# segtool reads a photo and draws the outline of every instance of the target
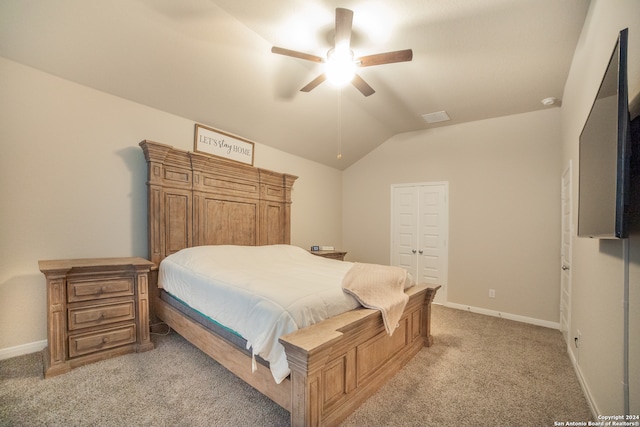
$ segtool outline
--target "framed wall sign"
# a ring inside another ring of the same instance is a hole
[[[217,156],[251,165],[253,166],[254,152],[254,143],[250,141],[231,135],[221,131],[198,124],[195,124],[194,151]]]

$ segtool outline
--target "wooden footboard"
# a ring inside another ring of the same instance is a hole
[[[417,286],[407,291],[410,298],[398,327],[391,337],[386,333],[381,315],[378,311],[364,308],[351,311],[282,337],[280,341],[285,348],[291,372],[292,401],[291,426],[332,426],[340,423],[407,363],[422,347],[431,345],[430,324],[431,304],[438,288]]]
[[[286,352],[292,374],[280,384],[276,384],[268,368],[258,364],[255,372],[251,372],[251,358],[235,346],[177,310],[159,298],[157,287],[151,300],[154,317],[165,322],[186,339],[263,394],[290,412],[292,426],[336,426],[356,409],[409,361],[422,347],[431,345],[432,338],[430,331],[431,304],[438,288],[416,286],[406,291],[410,297],[398,327],[390,337],[386,332],[380,312],[371,309],[361,308],[347,312],[280,338]]]

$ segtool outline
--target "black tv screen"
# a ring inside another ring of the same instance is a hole
[[[596,238],[628,238],[629,186],[630,174],[630,156],[631,144],[627,81],[627,29],[621,31],[592,108],[579,138],[579,183],[578,236]]]

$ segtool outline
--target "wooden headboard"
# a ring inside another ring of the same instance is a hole
[[[157,266],[165,257],[186,247],[223,244],[246,245],[290,244],[290,224],[291,192],[296,176],[274,172],[217,157],[175,149],[171,146],[146,140],[139,144],[144,152],[148,167],[148,215],[149,257]]]

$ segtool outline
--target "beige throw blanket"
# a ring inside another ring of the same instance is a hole
[[[353,267],[346,274],[342,283],[343,290],[353,296],[365,307],[381,311],[387,334],[392,335],[398,324],[409,298],[404,291],[407,271],[400,267],[361,263],[354,263]]]

